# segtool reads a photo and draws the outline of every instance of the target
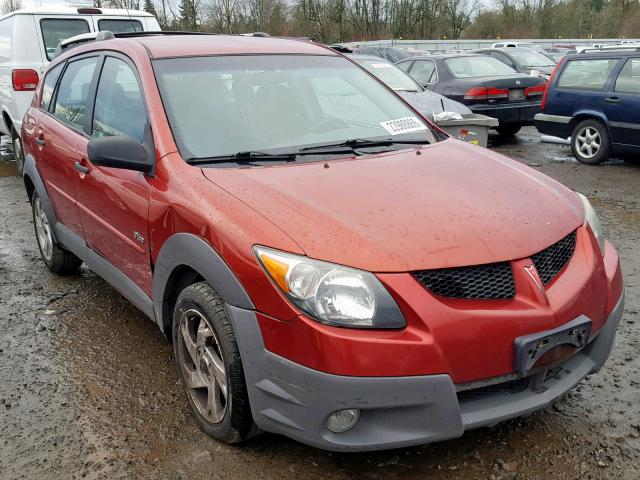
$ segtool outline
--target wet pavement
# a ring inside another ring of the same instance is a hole
[[[528,128],[514,140],[500,144],[493,138],[494,147],[587,195],[598,210],[606,233],[621,255],[628,298],[615,349],[604,369],[581,383],[578,388],[551,407],[523,419],[506,422],[494,428],[469,432],[460,439],[415,448],[364,454],[332,454],[307,447],[280,436],[263,434],[238,447],[220,444],[204,435],[192,420],[174,368],[172,350],[155,326],[103,281],[83,266],[79,274],[63,277],[49,273],[42,264],[35,241],[29,202],[13,165],[0,151],[0,479],[62,478],[116,479],[123,478],[160,479],[356,479],[537,479],[640,478],[640,164],[617,161],[598,167],[581,166],[572,159],[568,147],[542,144],[534,129]]]

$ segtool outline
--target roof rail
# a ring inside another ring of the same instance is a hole
[[[640,47],[632,45],[618,45],[614,46],[607,46],[595,48],[588,48],[582,49],[577,53],[579,54],[597,52],[609,52],[613,51],[613,52],[617,51],[630,52],[640,52]]]
[[[104,31],[87,33],[74,36],[60,41],[52,58],[55,58],[70,49],[92,41],[104,41],[119,38],[132,38],[157,35],[161,36],[182,35],[214,35],[216,34],[201,32],[164,31],[150,31],[130,32],[116,33],[106,30]]]

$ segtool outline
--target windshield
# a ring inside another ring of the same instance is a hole
[[[556,64],[547,57],[535,51],[529,50],[530,51],[520,50],[512,50],[508,53],[514,57],[519,64],[528,67],[542,67],[553,66]]]
[[[434,142],[435,138],[427,123],[375,79],[343,57],[307,55],[243,55],[164,59],[154,61],[154,69],[174,136],[183,157],[188,160],[203,159],[247,152],[292,153],[313,145],[337,143],[355,139]]]
[[[540,46],[536,44],[530,43],[520,43],[516,45],[521,48],[526,48],[540,52],[544,52],[544,49]]]
[[[447,59],[444,61],[453,76],[457,78],[466,78],[488,76],[509,75],[517,72],[507,65],[492,57],[485,56],[465,57],[455,57]]]
[[[382,60],[371,60],[355,60],[384,83],[394,90],[397,91],[416,92],[420,90],[420,89],[414,80],[407,74],[392,64],[389,63]]]

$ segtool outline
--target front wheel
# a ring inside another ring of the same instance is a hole
[[[521,130],[521,126],[517,125],[507,125],[505,126],[500,126],[496,128],[496,130],[498,134],[501,138],[509,138],[515,135]]]
[[[24,153],[22,143],[20,136],[14,128],[12,128],[12,142],[16,167],[20,176],[22,176],[23,171],[24,167]]]
[[[192,412],[201,429],[210,436],[225,443],[237,443],[249,438],[254,428],[240,354],[234,332],[228,317],[224,303],[209,284],[201,282],[185,288],[178,297],[173,318],[173,335],[174,351],[180,377]]]
[[[596,165],[604,162],[609,159],[611,151],[608,132],[605,126],[600,121],[593,119],[588,119],[579,123],[573,130],[571,137],[571,145],[572,151],[576,159],[581,163],[592,165]]]

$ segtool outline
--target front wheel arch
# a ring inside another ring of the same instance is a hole
[[[176,233],[164,242],[155,262],[152,288],[154,309],[157,324],[164,333],[170,335],[172,318],[171,302],[173,297],[177,298],[175,290],[181,284],[187,286],[184,282],[188,283],[197,278],[208,283],[218,294],[225,303],[238,307],[251,310],[255,309],[254,305],[246,291],[234,273],[219,254],[202,238],[194,234],[182,233]]]

